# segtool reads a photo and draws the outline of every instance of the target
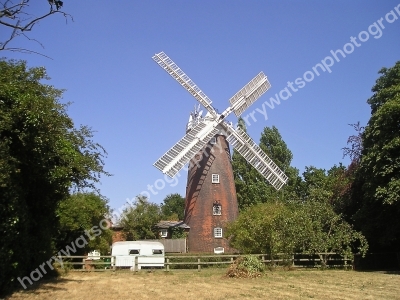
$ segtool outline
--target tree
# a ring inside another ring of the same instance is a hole
[[[331,205],[326,201],[316,200],[314,199],[324,197],[324,194],[319,195],[316,189],[311,195],[311,200],[301,204],[299,207],[299,212],[303,217],[301,227],[303,231],[302,237],[303,239],[299,246],[303,253],[318,254],[323,267],[327,267],[327,261],[330,256],[328,253],[336,253],[346,257],[353,260],[355,250],[357,251],[364,257],[369,247],[364,236],[359,232],[354,230],[353,227],[344,220],[341,215],[335,213]]]
[[[227,225],[226,232],[232,246],[244,253],[267,253],[273,258],[277,253],[292,254],[298,251],[311,254],[318,254],[323,265],[326,266],[329,252],[335,252],[351,259],[354,251],[358,251],[364,256],[369,247],[365,238],[361,233],[354,230],[351,225],[344,221],[340,215],[336,214],[327,202],[313,199],[324,197],[324,195],[316,195],[312,192],[310,201],[290,204],[284,202],[256,204],[241,212],[237,220]]]
[[[354,216],[356,223],[362,230],[375,249],[383,250],[400,251],[400,224],[398,220],[400,216],[400,98],[400,60],[391,68],[383,68],[379,71],[380,75],[372,89],[374,94],[368,101],[371,107],[371,117],[362,135],[362,149],[360,163],[352,189],[353,201],[358,204],[359,209]]]
[[[245,158],[234,149],[232,157],[232,164],[236,190],[239,209],[242,210],[254,204],[263,202],[263,198],[259,196],[262,195],[262,191],[266,188],[266,184],[264,178],[259,174],[257,170],[252,167],[250,163],[247,162]],[[239,117],[238,126],[246,132],[245,121]]]
[[[360,127],[360,122],[355,123],[357,124],[348,124],[353,127],[357,134],[355,135],[351,135],[348,139],[346,144],[351,146],[342,148],[343,152],[343,158],[348,155],[351,160],[351,162],[357,165],[360,163],[361,155],[363,147],[362,142],[362,138],[365,127],[361,126]]]
[[[303,173],[303,182],[301,182],[302,197],[300,198],[304,201],[308,201],[313,198],[310,196],[314,194],[314,200],[330,204],[336,213],[340,214],[345,211],[348,204],[348,200],[349,196],[348,192],[351,184],[351,177],[347,168],[340,163],[339,165],[335,165],[327,171],[324,169],[317,168],[313,166],[307,167]]]
[[[57,249],[61,249],[75,241],[78,237],[83,236],[88,243],[85,248],[79,250],[73,255],[83,255],[93,250],[99,250],[102,255],[107,255],[112,241],[112,232],[110,229],[102,229],[108,222],[109,222],[110,210],[107,199],[99,195],[92,192],[93,193],[77,193],[72,195],[67,199],[60,202],[57,211],[60,225],[59,230],[59,234],[56,239],[57,245]],[[95,225],[97,230],[102,228],[100,235],[93,234],[92,229]]]
[[[31,31],[37,23],[46,18],[56,14],[61,14],[67,19],[69,17],[72,19],[70,15],[60,10],[63,8],[63,2],[59,0],[48,0],[49,9],[47,12],[43,12],[40,16],[36,16],[31,13],[29,0],[22,0],[18,1],[8,0],[6,1],[2,1],[0,9],[0,25],[3,30],[8,30],[8,37],[4,40],[0,42],[0,51],[3,50],[16,51],[28,53],[37,53],[35,52],[24,48],[16,47],[10,47],[9,44],[17,38],[21,36],[37,42],[43,47],[38,41],[28,37],[27,33]]]
[[[99,181],[101,175],[108,175],[103,168],[103,157],[107,154],[100,145],[92,141],[93,134],[90,128],[84,126],[76,129],[66,110],[67,105],[59,103],[63,91],[40,82],[48,79],[44,67],[28,68],[25,61],[12,61],[0,60],[0,258],[2,265],[0,276],[0,292],[15,283],[17,277],[27,275],[40,264],[49,259],[53,253],[52,240],[57,231],[56,209],[60,201],[67,199],[71,189],[95,188],[95,183]]]
[[[148,201],[147,197],[139,195],[132,204],[123,211],[119,224],[123,227],[124,232],[128,240],[154,239],[158,238],[158,233],[154,226],[158,223],[161,219],[160,207],[156,204],[152,203]]]
[[[162,219],[166,220],[175,221],[180,221],[184,219],[185,202],[185,198],[184,198],[180,195],[177,193],[173,194],[168,194],[161,205],[161,211]]]
[[[259,146],[280,168],[289,177],[288,184],[279,192],[274,189],[257,170],[256,170],[238,153],[234,150],[232,159],[232,163],[239,207],[242,210],[247,207],[257,203],[262,203],[272,201],[277,201],[282,198],[283,193],[292,196],[286,198],[296,198],[299,192],[297,188],[301,179],[298,175],[298,170],[290,166],[293,155],[282,138],[277,128],[274,126],[271,128],[265,127],[261,135]],[[244,119],[239,119],[238,126],[246,132]]]
[[[266,202],[252,205],[240,213],[238,218],[233,222],[229,223],[226,228],[226,234],[230,240],[230,245],[234,248],[239,250],[243,253],[250,254],[268,253],[272,258],[278,253],[283,253],[292,254],[298,248],[303,237],[302,229],[299,223],[301,219],[299,214],[287,204],[280,202]]]

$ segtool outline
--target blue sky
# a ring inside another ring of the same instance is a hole
[[[327,169],[340,162],[348,165],[348,159],[342,159],[342,150],[349,135],[355,133],[348,124],[359,121],[365,126],[370,116],[370,109],[366,103],[381,67],[392,67],[400,57],[400,15],[394,8],[400,9],[400,1],[195,1],[78,1],[65,0],[63,9],[72,15],[74,20],[67,23],[60,15],[43,20],[29,36],[38,40],[45,46],[44,50],[34,42],[21,39],[15,40],[13,45],[41,52],[51,58],[3,51],[2,56],[27,60],[30,66],[45,66],[51,79],[49,83],[58,88],[66,89],[62,102],[73,102],[68,111],[75,124],[89,125],[96,131],[95,140],[105,147],[108,153],[105,168],[115,176],[102,178],[100,188],[103,195],[109,198],[111,207],[116,209],[155,183],[159,187],[149,200],[160,204],[169,193],[185,193],[186,175],[183,171],[176,180],[167,182],[163,174],[151,165],[183,136],[190,112],[196,103],[195,99],[154,62],[151,57],[156,53],[163,51],[172,58],[207,95],[220,112],[228,106],[228,99],[262,70],[267,76],[273,87],[242,115],[253,113],[253,118],[249,116],[248,132],[258,144],[263,127],[275,125],[294,156],[292,164],[302,172],[309,165]],[[46,1],[37,1],[30,7],[35,14],[46,8]],[[278,96],[280,102],[272,109],[266,104]],[[1,27],[0,40],[9,34]],[[231,115],[228,120],[237,122]]]

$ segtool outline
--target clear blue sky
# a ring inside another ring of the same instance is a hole
[[[182,171],[177,184],[165,182],[164,175],[151,165],[183,136],[190,112],[197,101],[151,59],[154,54],[163,51],[173,59],[212,100],[215,107],[222,112],[228,105],[228,100],[261,70],[267,75],[272,85],[269,91],[245,112],[244,116],[254,111],[255,122],[249,116],[248,132],[258,144],[263,127],[276,125],[294,157],[292,164],[302,172],[309,165],[327,169],[340,162],[348,165],[348,159],[342,159],[342,150],[349,135],[354,133],[349,123],[367,124],[371,111],[365,101],[372,95],[371,90],[381,67],[392,67],[400,57],[400,15],[394,8],[400,9],[400,0],[390,1],[185,1],[79,1],[64,0],[64,10],[73,16],[74,21],[67,24],[60,15],[43,20],[29,36],[40,41],[46,47],[42,49],[33,42],[19,39],[13,45],[38,51],[52,58],[7,52],[0,55],[27,60],[30,66],[45,66],[51,79],[50,84],[66,90],[62,101],[73,102],[68,111],[76,125],[83,124],[91,126],[96,132],[95,139],[108,150],[105,168],[115,176],[102,178],[100,188],[103,195],[109,198],[111,207],[118,208],[156,182],[160,188],[149,200],[160,204],[168,193],[185,193],[186,174]],[[263,103],[279,95],[280,104],[273,109]],[[38,12],[48,4],[43,0],[31,4],[33,10]],[[317,66],[323,59],[330,67],[331,73]],[[339,49],[345,54],[345,58],[337,51],[338,62],[330,52]],[[1,27],[0,39],[8,33]],[[267,112],[267,121],[260,111]],[[372,25],[383,17],[380,24]],[[293,82],[291,89],[287,82]],[[236,122],[232,116],[228,120]]]

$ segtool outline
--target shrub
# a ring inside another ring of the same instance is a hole
[[[253,278],[260,277],[265,270],[265,267],[261,260],[256,256],[252,255],[245,255],[247,256],[242,256],[235,260],[231,265],[226,273],[226,277],[243,278]]]

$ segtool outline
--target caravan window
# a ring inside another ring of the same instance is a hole
[[[134,249],[130,250],[129,251],[129,255],[135,255],[140,254],[140,250]]]
[[[153,249],[152,252],[153,250],[153,254],[163,254],[163,250],[159,249]]]

